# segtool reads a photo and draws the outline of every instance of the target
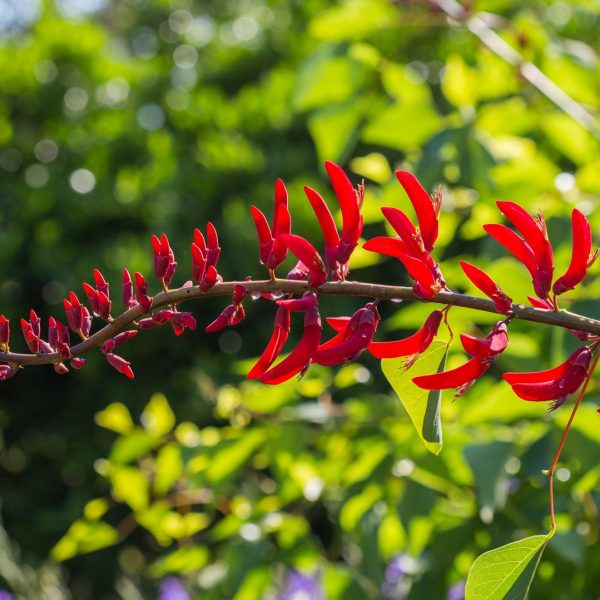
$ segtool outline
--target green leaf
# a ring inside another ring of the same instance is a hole
[[[159,451],[156,460],[156,471],[154,483],[155,492],[160,495],[166,493],[182,474],[183,470],[183,462],[181,456],[181,448],[173,444],[167,444]]]
[[[91,552],[110,546],[118,542],[118,535],[116,530],[111,526],[103,522],[91,522],[83,519],[79,519],[73,523],[65,535],[57,543],[51,551],[51,557],[57,561],[63,561],[73,557],[79,554]]]
[[[158,443],[157,439],[148,435],[147,433],[139,428],[132,432],[117,439],[113,445],[108,459],[112,463],[126,463],[137,459],[154,449]]]
[[[477,558],[470,569],[467,581],[465,600],[524,600],[529,590],[538,564],[547,541],[547,536],[537,535],[515,542],[487,552]]]
[[[320,160],[332,160],[340,162],[343,156],[355,143],[357,136],[357,128],[363,113],[362,103],[353,100],[342,104],[335,104],[324,107],[314,112],[308,120],[308,129],[314,141]]]
[[[440,414],[441,400],[441,391],[429,391],[421,389],[412,382],[413,377],[444,371],[448,346],[446,342],[434,341],[426,352],[422,354],[408,370],[404,369],[406,358],[383,359],[381,363],[383,372],[409,415],[421,439],[429,451],[438,455],[442,448],[442,430]]]
[[[117,500],[127,503],[133,511],[137,512],[146,508],[148,504],[149,496],[149,484],[147,479],[141,471],[132,467],[122,467],[115,470],[111,475],[111,480],[113,488],[113,494]]]
[[[123,404],[119,402],[110,403],[103,411],[96,413],[95,418],[95,422],[100,426],[120,434],[125,434],[129,433],[135,428],[128,408]]]
[[[473,473],[481,519],[487,523],[492,521],[495,509],[504,507],[507,495],[507,488],[505,483],[508,476],[505,466],[512,449],[512,443],[500,441],[494,441],[490,443],[465,446],[464,454]]]
[[[161,577],[169,573],[188,573],[199,569],[206,565],[209,559],[209,550],[203,546],[194,546],[194,547],[178,549],[156,561],[149,569],[150,574],[154,577]]]
[[[142,423],[151,436],[159,437],[171,431],[175,424],[175,416],[166,398],[163,394],[157,393],[153,395],[143,411],[141,418]]]

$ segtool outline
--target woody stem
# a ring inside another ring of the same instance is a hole
[[[207,291],[203,291],[198,287],[186,287],[160,292],[153,297],[153,309],[194,299],[216,296],[231,296],[236,285],[244,285],[249,292],[266,293],[300,294],[310,289],[306,282],[285,279],[254,281],[234,281],[218,283]],[[343,282],[328,282],[318,287],[319,295],[359,296],[383,300],[400,299],[408,301],[422,301],[410,287],[383,285],[365,282],[347,281]],[[576,330],[600,336],[600,321],[566,311],[552,311],[538,309],[515,303],[512,310],[513,318]],[[96,347],[131,325],[144,314],[140,306],[136,306],[116,317],[109,323],[85,340],[71,348],[72,356],[79,356]],[[450,306],[457,306],[507,316],[503,313],[499,313],[492,300],[446,291],[439,291],[429,302]],[[39,355],[8,352],[0,352],[0,362],[21,365],[48,364],[57,362],[61,359],[57,353]]]
[[[556,524],[554,498],[554,474],[569,432],[579,407],[582,401],[600,358],[600,351],[596,355],[582,386],[572,410],[568,421],[563,431],[557,448],[555,452],[551,466],[546,472],[549,478],[549,497],[550,505],[551,527],[549,534],[550,538],[556,530]]]

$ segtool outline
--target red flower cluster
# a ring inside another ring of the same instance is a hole
[[[432,200],[414,176],[404,171],[398,171],[396,175],[408,195],[417,216],[418,225],[416,228],[406,214],[400,210],[392,207],[382,207],[382,213],[396,232],[398,237],[376,237],[366,242],[363,247],[367,250],[391,256],[400,260],[415,283],[413,289],[416,295],[423,299],[430,299],[446,286],[439,267],[430,254],[438,237],[438,219],[441,206],[441,194],[437,192]]]
[[[373,341],[379,322],[378,301],[370,302],[349,317],[327,317],[327,322],[337,333],[322,344],[322,324],[319,309],[319,289],[330,278],[343,283],[349,272],[349,261],[363,231],[364,186],[354,187],[341,167],[330,162],[324,164],[343,218],[340,232],[323,197],[309,186],[304,189],[323,233],[325,261],[310,241],[292,232],[287,190],[281,179],[276,181],[272,223],[256,205],[250,209],[257,232],[259,257],[276,287],[275,270],[283,264],[289,251],[298,259],[286,278],[306,282],[309,290],[299,297],[270,293],[261,295],[277,305],[273,331],[266,348],[247,376],[272,385],[303,375],[312,363],[329,366],[348,363],[367,349],[376,359],[406,357],[404,368],[409,369],[436,337],[442,320],[447,324],[449,305],[431,312],[420,329],[402,340]],[[134,329],[119,332],[114,323],[108,282],[97,269],[93,270],[94,284],[82,283],[90,309],[82,304],[73,290],[63,301],[68,327],[51,316],[48,321],[47,341],[41,337],[41,321],[33,309],[21,323],[22,334],[32,355],[46,355],[58,373],[69,372],[65,360],[74,368],[81,368],[86,361],[79,356],[91,334],[94,317],[113,327],[109,339],[103,333],[97,341],[109,364],[129,378],[134,376],[130,363],[114,352],[143,329],[155,328],[170,323],[176,335],[197,326],[192,313],[177,311],[177,302],[164,307],[165,297],[150,295],[146,278],[137,271],[133,278],[124,268],[121,294],[123,305],[131,313]],[[585,216],[575,208],[572,213],[573,246],[570,264],[565,272],[554,281],[553,251],[542,214],[534,218],[516,203],[501,201],[496,205],[516,230],[501,224],[486,224],[483,229],[512,253],[530,271],[535,295],[529,298],[534,307],[545,310],[558,310],[557,296],[579,285],[599,253],[592,249],[591,227]],[[430,196],[412,174],[398,170],[397,177],[414,209],[416,224],[401,209],[383,206],[382,213],[397,235],[375,237],[365,242],[364,249],[399,259],[414,282],[413,291],[420,300],[444,300],[445,295],[437,296],[440,291],[451,293],[432,254],[438,235],[441,194]],[[459,397],[481,377],[508,346],[508,326],[514,316],[512,301],[489,275],[471,263],[460,261],[461,267],[473,284],[493,301],[497,312],[506,314],[483,339],[462,333],[460,338],[469,360],[455,369],[414,378],[414,383],[426,390],[454,389]],[[585,381],[593,353],[600,339],[586,332],[572,331],[580,340],[592,342],[577,349],[562,365],[537,373],[507,373],[503,376],[520,398],[530,401],[551,401],[554,410]],[[223,280],[216,269],[221,250],[215,226],[208,222],[205,235],[195,228],[191,248],[193,282],[185,282],[184,288],[196,285],[204,293]],[[154,275],[167,293],[178,264],[165,233],[151,236]],[[249,283],[236,283],[231,302],[205,329],[209,334],[237,324],[245,318],[243,303],[249,292]],[[303,313],[304,327],[299,341],[289,354],[276,364],[290,334],[291,312]],[[10,322],[0,314],[0,352],[9,353]],[[12,378],[21,364],[7,360],[0,368],[0,380]],[[81,347],[71,347],[70,331],[84,341]]]

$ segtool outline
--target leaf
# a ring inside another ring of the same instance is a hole
[[[171,431],[175,424],[175,416],[166,398],[163,394],[157,393],[153,395],[143,411],[141,418],[142,423],[150,435],[155,437],[159,437]]]
[[[429,451],[438,455],[442,448],[442,430],[440,414],[441,400],[441,391],[429,391],[421,389],[413,383],[412,379],[417,376],[443,371],[445,365],[448,345],[444,342],[436,341],[431,344],[428,350],[419,357],[409,370],[404,370],[406,358],[383,359],[381,363],[383,372],[409,415],[421,439]]]
[[[340,162],[343,157],[354,145],[357,135],[356,131],[363,114],[363,108],[362,103],[355,101],[350,101],[343,104],[331,104],[316,111],[308,118],[308,129],[314,141],[320,160],[332,160]]]
[[[195,546],[187,548],[181,548],[164,556],[150,566],[149,571],[151,575],[158,578],[163,576],[168,573],[188,573],[199,569],[206,565],[210,556],[208,549],[203,546]]]
[[[524,600],[529,590],[538,564],[547,541],[547,536],[537,535],[517,541],[487,552],[477,558],[470,569],[467,581],[465,600]]]
[[[128,408],[123,404],[119,402],[114,402],[105,407],[107,408],[95,414],[95,422],[100,426],[120,434],[125,434],[129,433],[135,428]]]
[[[475,485],[481,518],[485,523],[492,522],[495,508],[502,508],[506,502],[507,493],[506,480],[508,476],[505,466],[506,462],[510,455],[512,448],[512,443],[501,441],[495,441],[485,444],[475,444],[464,447],[465,456],[474,476]]]
[[[126,463],[137,459],[154,449],[159,442],[156,438],[150,436],[144,431],[137,427],[133,432],[117,439],[113,445],[108,459],[112,463]]]
[[[111,526],[103,522],[91,522],[83,519],[79,519],[72,524],[66,534],[57,543],[51,551],[51,557],[57,561],[63,561],[73,557],[79,554],[91,552],[110,546],[118,542],[118,535],[116,530]]]
[[[124,502],[129,505],[132,510],[136,512],[143,510],[147,507],[149,498],[149,486],[148,481],[144,474],[138,469],[131,467],[122,467],[117,469],[111,474],[112,490],[114,497],[118,500]]]

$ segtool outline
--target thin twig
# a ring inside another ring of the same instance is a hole
[[[550,467],[545,473],[549,478],[550,515],[551,517],[551,529],[548,535],[550,538],[556,530],[556,524],[554,498],[554,474],[568,435],[576,414],[582,401],[593,375],[600,358],[600,350],[596,355],[585,380],[583,385],[580,390],[576,401],[571,412],[569,419],[564,429]]]
[[[525,79],[559,108],[571,117],[596,137],[600,139],[600,125],[595,117],[547,76],[535,65],[527,60],[492,29],[487,24],[477,13],[472,15],[455,0],[436,0],[436,5],[447,15],[456,21],[463,24],[486,46],[507,63],[517,68],[521,76]]]
[[[158,293],[153,300],[153,309],[200,298],[218,296],[231,296],[236,285],[244,285],[250,292],[263,293],[298,294],[310,290],[306,282],[286,279],[273,280],[220,282],[206,292],[196,287],[185,287]],[[384,300],[399,299],[410,301],[421,301],[410,287],[393,286],[354,281],[328,282],[319,287],[320,295],[359,296]],[[513,304],[513,318],[576,330],[600,336],[600,321],[566,311],[553,311],[538,309],[519,304]],[[124,312],[88,338],[71,348],[72,356],[80,356],[129,327],[144,314],[140,305]],[[507,316],[497,311],[493,302],[487,299],[446,291],[442,291],[435,295],[429,302],[451,306],[457,306]],[[38,365],[55,363],[61,360],[58,353],[46,354],[23,354],[3,351],[0,355],[0,362],[21,365]]]

